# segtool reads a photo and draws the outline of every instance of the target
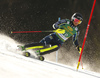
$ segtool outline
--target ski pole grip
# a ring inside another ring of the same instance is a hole
[[[80,62],[78,62],[77,69],[79,69]]]

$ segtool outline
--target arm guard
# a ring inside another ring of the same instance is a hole
[[[57,22],[53,24],[53,29],[56,29],[61,28],[59,27],[65,23],[67,23],[67,20],[65,19],[61,19],[63,20],[57,21]]]

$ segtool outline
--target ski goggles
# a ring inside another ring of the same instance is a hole
[[[81,24],[83,22],[79,20],[80,19],[74,18],[74,22],[78,22],[78,24]]]

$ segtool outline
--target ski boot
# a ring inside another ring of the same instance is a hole
[[[27,57],[31,56],[30,55],[30,53],[26,51],[24,46],[17,46],[19,51],[20,51],[24,52],[21,54]]]
[[[44,61],[45,58],[41,55],[40,56],[40,51],[38,50],[36,51],[35,52],[36,56],[37,54],[37,59],[42,60],[40,61]]]
[[[31,54],[28,52],[23,52],[23,55],[27,57],[30,57]]]
[[[24,46],[17,46],[19,51],[25,51],[25,50]]]

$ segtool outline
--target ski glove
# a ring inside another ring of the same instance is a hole
[[[78,46],[77,47],[77,48],[79,52],[80,54],[82,49],[82,48]]]
[[[65,32],[65,30],[63,29],[58,28],[58,29],[54,31],[57,33],[64,34]]]

